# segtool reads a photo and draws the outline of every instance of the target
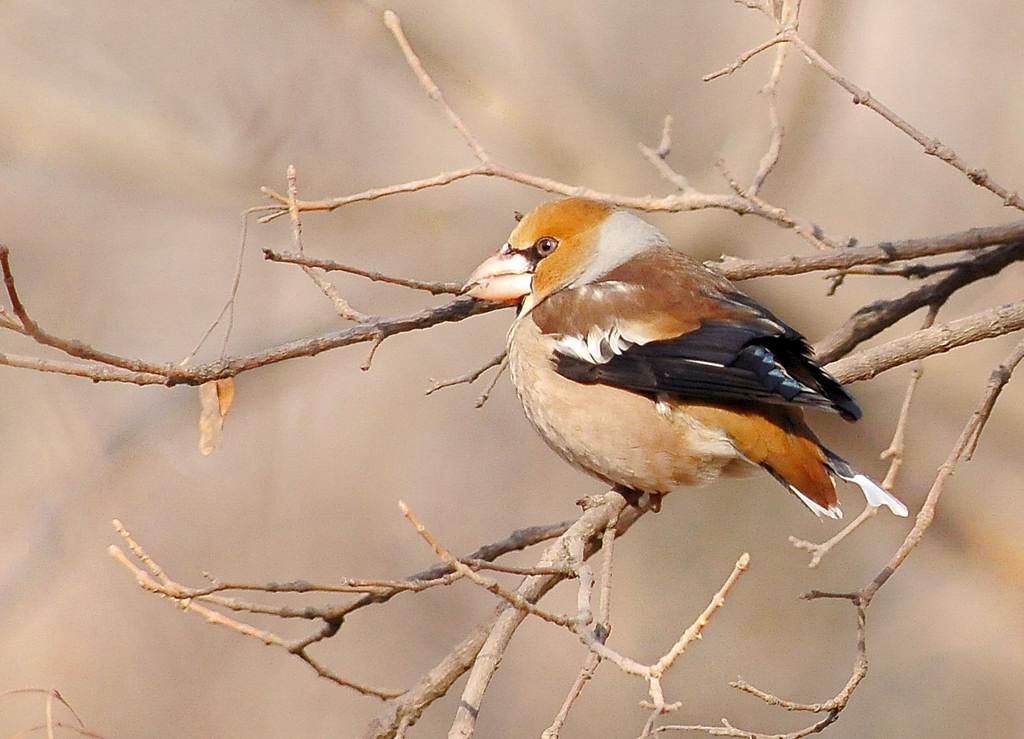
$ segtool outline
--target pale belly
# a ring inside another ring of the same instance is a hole
[[[665,493],[682,486],[706,484],[721,475],[744,474],[757,469],[741,455],[723,430],[705,425],[686,410],[687,406],[669,401],[657,401],[642,395],[598,384],[586,385],[559,376],[544,357],[548,356],[547,342],[531,319],[515,322],[510,335],[509,360],[512,378],[529,420],[549,445],[571,464],[613,485],[620,485],[642,492]]]

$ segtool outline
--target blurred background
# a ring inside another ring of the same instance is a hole
[[[726,191],[714,161],[747,182],[767,144],[767,115],[758,91],[768,77],[771,54],[712,84],[700,81],[773,33],[765,17],[728,0],[635,3],[448,0],[436,2],[10,2],[0,7],[0,230],[30,313],[48,330],[126,356],[177,363],[191,351],[229,296],[245,208],[263,203],[261,185],[284,191],[286,165],[298,168],[300,196],[312,199],[346,194],[474,164],[471,153],[419,86],[380,19],[385,6],[398,11],[412,44],[465,121],[499,162],[532,173],[612,192],[662,194],[670,189],[637,154],[637,141],[656,145],[665,114],[676,118],[671,163],[704,190]],[[143,593],[107,552],[117,516],[175,580],[200,586],[204,570],[225,579],[253,581],[399,577],[434,562],[395,505],[403,498],[448,548],[463,553],[522,527],[574,517],[574,499],[602,488],[556,459],[527,426],[506,377],[482,410],[472,407],[481,385],[423,395],[430,382],[473,370],[501,349],[508,311],[387,340],[364,373],[365,345],[243,374],[220,452],[199,455],[195,389],[138,388],[0,367],[0,692],[30,686],[60,690],[90,728],[108,737],[357,736],[381,704],[321,680],[299,661]],[[753,563],[724,608],[666,680],[666,695],[685,704],[673,722],[717,724],[722,717],[759,732],[792,731],[812,719],[771,708],[727,686],[737,676],[788,699],[811,702],[832,698],[853,670],[856,618],[848,603],[801,601],[807,589],[857,589],[886,562],[913,522],[882,514],[811,571],[786,536],[827,539],[840,525],[819,522],[765,475],[676,496],[632,530],[618,546],[611,644],[638,659],[655,660],[703,608],[744,550]],[[1024,726],[1018,687],[1024,676],[1024,507],[1020,505],[1022,393],[1019,379],[1008,385],[974,457],[951,481],[932,530],[868,611],[869,675],[829,737],[1019,736]],[[851,79],[1011,189],[1024,188],[1024,6],[1011,0],[958,4],[804,2],[803,34]],[[850,99],[793,53],[780,89],[786,148],[762,196],[834,232],[867,241],[937,234],[1021,218]],[[496,179],[478,179],[303,218],[307,252],[379,271],[431,280],[460,280],[507,236],[513,217],[549,196]],[[462,584],[360,612],[315,653],[342,676],[383,687],[408,687],[495,606],[493,597]],[[283,221],[248,228],[230,354],[242,354],[340,327],[328,301],[297,268],[263,262],[261,248],[290,248],[290,227]],[[928,360],[897,491],[915,512],[995,367],[1019,338],[1011,335]],[[550,723],[585,655],[582,646],[553,626],[530,621],[518,632],[481,712],[479,736],[535,737]],[[821,276],[751,281],[742,286],[816,341],[865,303],[908,289],[898,278],[850,278],[834,298]],[[677,244],[698,257],[779,255],[808,249],[801,239],[759,219],[704,212],[650,217]],[[853,386],[867,417],[854,428],[824,416],[812,420],[830,446],[868,473],[879,477],[910,369],[902,368]],[[587,688],[562,736],[635,736],[643,724],[643,685],[605,666]],[[338,275],[332,280],[356,309],[397,315],[439,300]],[[1021,268],[959,293],[939,317],[943,321],[1020,298]],[[44,722],[41,695],[0,695],[0,736]],[[454,713],[462,683],[426,715],[411,736],[442,736]],[[58,356],[6,333],[0,352]],[[306,633],[304,624],[257,622],[292,637]],[[574,591],[555,592],[550,607],[571,609]],[[859,492],[844,489],[847,517],[859,511]],[[200,351],[199,362],[217,357],[219,333]]]

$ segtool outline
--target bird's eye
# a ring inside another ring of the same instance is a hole
[[[553,237],[545,236],[539,239],[534,243],[533,248],[534,251],[538,257],[543,258],[551,254],[556,249],[559,244],[558,240]]]

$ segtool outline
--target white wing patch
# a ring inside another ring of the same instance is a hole
[[[645,335],[635,326],[614,321],[610,327],[594,326],[584,335],[561,334],[553,336],[553,349],[562,354],[593,364],[604,364],[633,346],[646,344],[655,339]],[[638,286],[620,281],[605,281],[582,286],[576,289],[589,301],[600,302],[609,296],[638,291]]]
[[[644,333],[643,325],[633,322],[614,322],[610,328],[595,326],[584,336],[569,334],[559,334],[551,336],[553,351],[593,364],[604,364],[634,346],[641,346],[660,339]],[[609,290],[629,291],[633,286],[624,283],[608,282],[594,287],[593,296],[598,298],[608,294]],[[723,368],[723,364],[711,361],[678,357],[681,361],[714,368]]]
[[[569,335],[558,335],[553,338],[554,350],[562,354],[593,364],[605,364],[616,356],[621,354],[634,345],[645,343],[624,335],[619,326],[613,326],[610,330],[605,331],[599,327],[592,328],[585,336]]]

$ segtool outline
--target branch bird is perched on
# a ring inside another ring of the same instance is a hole
[[[898,499],[823,446],[804,421],[804,406],[834,411],[853,422],[862,414],[850,394],[814,361],[805,338],[717,273],[671,248],[659,230],[632,214],[587,199],[571,198],[544,203],[522,218],[503,247],[474,271],[464,291],[479,299],[521,303],[508,337],[510,373],[528,418],[548,444],[567,461],[631,496],[665,494],[683,486],[708,483],[721,475],[738,475],[760,465],[820,516],[841,517],[833,476],[858,484],[871,506],[887,506],[896,515],[907,516],[907,509]]]

